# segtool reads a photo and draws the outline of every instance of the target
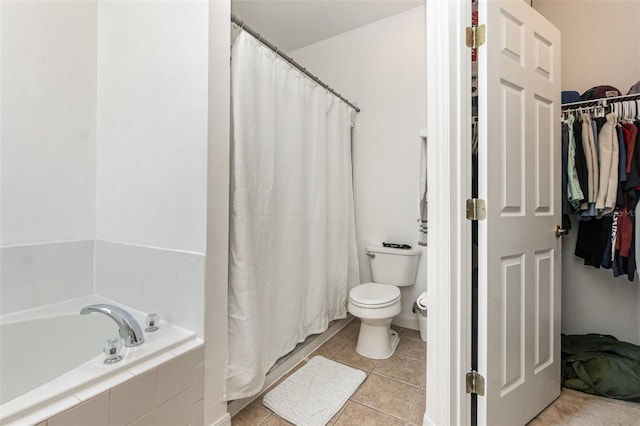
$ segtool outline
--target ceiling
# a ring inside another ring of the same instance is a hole
[[[424,4],[424,0],[232,0],[232,12],[266,39],[286,52],[308,45],[405,11]]]

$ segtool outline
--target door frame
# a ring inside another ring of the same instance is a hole
[[[471,222],[466,219],[466,199],[471,197],[471,51],[466,45],[465,30],[471,23],[471,2],[467,0],[437,0],[426,2],[427,56],[427,77],[429,216],[429,228],[427,254],[428,320],[427,368],[425,425],[468,425],[471,421],[471,399],[465,388],[465,374],[471,368]]]

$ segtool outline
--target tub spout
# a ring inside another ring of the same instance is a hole
[[[107,315],[115,321],[119,328],[119,335],[125,341],[125,346],[130,347],[138,346],[144,342],[144,338],[142,330],[138,322],[130,313],[119,307],[107,304],[94,304],[81,309],[80,314],[84,315],[96,312]]]

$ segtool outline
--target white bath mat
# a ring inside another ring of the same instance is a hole
[[[264,396],[263,404],[281,417],[298,426],[306,426],[325,425],[336,414],[366,377],[364,372],[327,359],[321,356],[315,356],[305,365]]]

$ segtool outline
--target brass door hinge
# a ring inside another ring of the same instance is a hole
[[[484,220],[486,217],[486,208],[485,201],[482,199],[471,198],[473,199],[467,199],[466,204],[466,218],[470,220]]]
[[[484,377],[475,371],[471,371],[466,374],[466,393],[470,393],[475,394],[482,396],[484,395],[485,387],[485,382]]]
[[[485,43],[486,28],[484,24],[483,25],[468,27],[466,29],[466,43],[467,47],[473,48],[477,48]]]

